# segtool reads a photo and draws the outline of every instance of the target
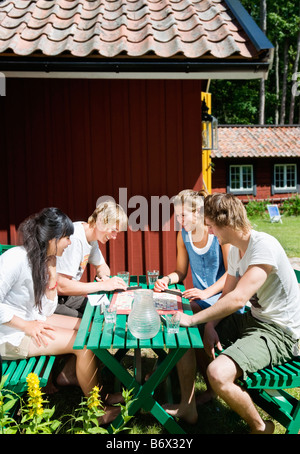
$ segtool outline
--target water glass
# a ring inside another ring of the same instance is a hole
[[[174,314],[166,314],[165,316],[167,327],[167,332],[170,333],[178,333],[180,324],[181,314],[182,313],[178,312]]]
[[[116,308],[112,308],[108,306],[104,306],[104,312],[105,322],[108,323],[115,323],[116,321],[117,310]]]
[[[118,277],[122,278],[125,282],[127,286],[129,286],[130,280],[130,273],[127,271],[121,271],[123,272],[118,272],[117,275]]]
[[[158,279],[159,275],[159,271],[157,270],[151,270],[147,271],[148,283],[149,286],[154,286],[157,279]]]

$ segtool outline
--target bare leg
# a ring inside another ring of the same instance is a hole
[[[196,301],[191,300],[190,303],[191,308],[194,314],[197,313],[203,309],[195,302]]]
[[[79,385],[76,373],[76,356],[71,355],[67,362],[66,362],[65,366],[57,378],[57,384],[62,386],[69,385]],[[46,320],[48,322],[57,327],[72,329],[76,331],[78,330],[81,322],[81,319],[74,317],[66,316],[59,314],[54,314]],[[121,393],[109,394],[103,393],[104,397],[103,402],[105,402],[109,405],[113,405],[119,403],[124,403],[124,399]]]
[[[56,325],[54,340],[50,339],[48,341],[48,345],[39,346],[33,341],[30,346],[29,356],[54,355],[62,355],[73,354],[76,358],[76,376],[83,393],[86,397],[90,393],[94,386],[99,386],[97,358],[95,356],[92,351],[85,348],[82,350],[73,350],[73,345],[78,331],[75,329],[62,328]],[[105,407],[106,414],[101,419],[101,423],[110,423],[120,412],[120,407]],[[72,319],[72,317],[64,317],[67,319]],[[50,322],[50,318],[46,321]],[[68,324],[68,320],[66,320],[66,324]],[[73,321],[69,323],[75,323]]]
[[[242,372],[238,365],[230,358],[224,355],[221,355],[210,364],[207,370],[207,375],[212,387],[216,394],[222,398],[230,407],[233,410],[243,418],[250,427],[252,433],[274,433],[274,424],[270,421],[266,421],[261,418],[252,401],[248,393],[235,383],[235,380],[242,375]]]
[[[191,424],[196,424],[198,417],[195,399],[195,383],[196,363],[194,350],[190,349],[179,361],[177,365],[177,368],[181,391],[181,400],[179,404],[172,405],[170,404],[165,404],[163,407],[167,413],[173,416],[181,418]]]
[[[97,364],[94,355],[91,351],[86,349],[82,350],[73,350],[73,346],[77,332],[75,330],[56,327],[55,332],[55,340],[49,339],[47,345],[38,346],[34,341],[31,344],[29,354],[30,356],[51,355],[61,355],[74,354],[76,357],[76,373],[79,384],[84,394],[88,395],[92,388],[98,384],[97,375]]]
[[[207,355],[204,349],[196,349],[195,352],[197,364],[197,367],[200,371],[205,381],[207,388],[208,389],[196,397],[196,405],[202,405],[208,402],[214,398],[215,394],[211,387],[207,377],[206,371],[209,364],[211,360]],[[202,310],[202,308],[194,301],[189,302],[194,314]]]
[[[214,398],[216,397],[216,395],[211,386],[209,381],[207,377],[207,368],[211,361],[211,360],[206,353],[204,349],[196,349],[195,352],[197,364],[197,367],[200,371],[203,377],[206,384],[207,389],[199,395],[197,395],[196,400],[196,404],[198,405],[202,405],[210,401]]]

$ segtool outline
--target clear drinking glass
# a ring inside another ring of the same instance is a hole
[[[130,282],[130,273],[127,271],[122,271],[117,273],[117,276],[121,278],[125,281],[126,285],[129,286]]]
[[[178,333],[180,324],[181,314],[182,313],[178,312],[174,314],[166,314],[165,316],[167,327],[167,332],[170,333]]]
[[[117,310],[116,308],[112,308],[108,306],[104,306],[104,312],[105,322],[108,323],[115,323],[116,321]]]
[[[148,272],[147,270],[148,284],[150,286],[154,286],[157,279],[158,279],[159,275],[159,271],[157,270],[149,270]]]

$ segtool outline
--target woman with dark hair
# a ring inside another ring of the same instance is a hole
[[[74,229],[72,221],[62,212],[56,208],[46,208],[39,213],[27,219],[21,224],[20,229],[23,245],[12,248],[0,256],[0,354],[5,360],[17,359],[45,355],[63,355],[74,354],[76,361],[76,375],[72,379],[76,379],[83,392],[87,396],[94,386],[99,384],[97,374],[97,362],[93,353],[89,350],[73,350],[73,346],[80,322],[80,318],[70,317],[54,313],[57,305],[57,289],[56,258],[61,256],[70,243],[70,237],[73,233]],[[118,407],[107,407],[102,422],[107,423],[114,419],[119,411]],[[61,384],[69,380],[63,370],[57,382]]]

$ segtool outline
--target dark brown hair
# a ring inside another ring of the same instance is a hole
[[[74,232],[74,227],[72,222],[69,217],[57,208],[47,208],[23,221],[19,228],[24,248],[26,249],[29,263],[32,271],[32,276],[34,289],[35,301],[36,306],[41,310],[41,300],[45,293],[46,287],[48,283],[47,252],[49,241],[53,239],[59,240],[60,238],[72,235]]]

